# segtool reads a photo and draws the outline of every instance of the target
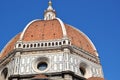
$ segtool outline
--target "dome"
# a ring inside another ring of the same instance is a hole
[[[1,53],[2,53],[0,57],[4,57],[8,54],[15,50],[15,45],[16,45],[18,41],[26,42],[43,41],[55,40],[64,39],[69,39],[71,43],[71,45],[72,45],[85,51],[86,52],[92,54],[90,55],[98,56],[98,52],[97,54],[96,49],[94,45],[90,39],[81,31],[70,25],[63,23],[64,22],[60,19],[56,17],[56,13],[54,9],[53,11],[51,0],[47,9],[48,10],[45,10],[44,16],[44,20],[37,19],[32,21],[26,26],[22,32],[17,35],[11,40],[10,41],[5,47],[2,51]]]
[[[97,53],[95,48],[93,44],[87,36],[81,31],[69,25],[64,23],[58,18],[50,20],[34,20],[29,23],[25,28],[22,33],[19,34],[14,37],[6,46],[1,53],[2,53],[1,56],[2,57],[6,56],[9,53],[14,50],[14,47],[17,41],[29,42],[36,41],[56,40],[57,39],[67,38],[70,39],[71,43],[71,45],[73,45],[86,51],[87,52],[88,52],[93,55],[97,56]]]
[[[97,51],[94,45],[87,35],[86,35],[80,30],[75,28],[75,27],[65,23],[60,18],[56,17],[56,11],[53,9],[51,0],[49,0],[49,5],[47,9],[44,13],[44,19],[37,19],[33,20],[27,24],[23,30],[10,40],[0,53],[0,70],[1,74],[0,78],[4,79],[2,80],[9,79],[29,79],[33,80],[44,79],[71,79],[84,80],[82,79],[89,80],[103,80],[103,76],[102,69],[98,55]]]

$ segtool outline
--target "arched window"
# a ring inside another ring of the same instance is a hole
[[[82,75],[85,75],[86,71],[84,67],[80,67],[80,71]]]
[[[81,64],[80,62],[80,67],[79,68],[81,75],[85,76],[87,72],[87,70],[86,70],[88,66],[86,63],[82,62]]]
[[[43,47],[43,43],[41,43],[42,48]]]
[[[4,68],[2,72],[1,71],[1,75],[5,80],[7,78],[8,72],[8,68]]]
[[[38,42],[38,47],[40,47],[40,44]]]
[[[19,44],[18,47],[21,47],[21,44]]]
[[[25,48],[25,44],[24,43],[23,48]]]
[[[45,46],[47,46],[47,43],[45,43]]]
[[[54,42],[52,42],[52,46],[54,46]]]
[[[30,46],[32,49],[33,45],[33,44],[31,44]]]
[[[29,44],[27,44],[27,48],[29,48]]]
[[[34,44],[34,47],[36,47],[36,44]]]
[[[64,39],[63,44],[66,44],[66,41]]]
[[[51,46],[51,43],[48,43],[48,46]]]
[[[56,47],[58,44],[58,42],[56,42]]]
[[[61,42],[59,42],[59,45],[61,45]]]

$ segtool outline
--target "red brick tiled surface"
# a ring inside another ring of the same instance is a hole
[[[20,34],[17,35],[8,43],[4,49],[4,50],[1,54],[0,58],[1,58],[5,57],[8,53],[12,51],[14,48],[15,43],[19,40]]]
[[[33,79],[47,79],[48,77],[44,75],[40,74],[38,76],[37,74],[34,78],[33,76]]]
[[[97,77],[92,77],[88,79],[86,80],[105,80],[103,78]]]
[[[75,29],[67,25],[65,25],[67,32],[68,37],[71,39],[72,43],[72,45],[74,45],[85,50],[86,51],[90,52],[91,54],[95,55],[95,51],[92,46],[90,42],[88,40],[86,36],[85,36],[81,33]]]
[[[43,21],[45,20],[39,20],[32,23],[31,23],[25,32],[22,40],[25,41],[32,41],[47,40],[61,39],[63,38],[63,34],[61,26],[58,20],[54,19],[55,20],[49,20]],[[89,41],[86,36],[85,36],[80,32],[70,26],[69,26],[65,24],[65,26],[67,33],[69,39],[70,37],[72,45],[74,45],[85,50],[86,51],[94,55],[96,55],[95,52],[95,51],[92,46],[90,42]],[[14,39],[10,41],[11,42],[7,45],[8,46],[4,48],[4,52],[3,50],[1,57],[0,55],[1,58],[5,56],[11,51],[15,48],[14,47],[15,43],[19,40],[20,36],[20,34],[18,34]]]
[[[39,40],[37,41],[42,40],[47,40],[60,39],[64,36],[63,35],[60,23],[56,20],[52,20],[48,21],[36,21],[31,24],[26,31],[23,38],[23,41],[36,41]]]

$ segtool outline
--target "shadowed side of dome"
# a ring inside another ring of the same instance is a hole
[[[55,20],[39,20],[35,21],[28,26],[28,27],[23,34],[22,40],[25,41],[33,41],[48,40],[61,39],[63,37],[63,33],[62,30],[61,25],[58,20],[54,19]]]
[[[73,27],[68,25],[65,25],[67,32],[68,38],[70,38],[71,42],[71,44],[80,48],[96,56],[98,56],[98,55],[94,46],[92,42],[89,41],[88,38],[83,32],[79,31]]]
[[[20,35],[20,32],[19,34],[15,36],[12,40],[11,39],[3,49],[1,53],[1,55],[0,59],[4,57],[8,54],[13,50],[14,50],[14,47],[16,43],[19,39]]]

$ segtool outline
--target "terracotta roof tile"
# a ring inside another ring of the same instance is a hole
[[[41,20],[35,21],[29,25],[25,32],[22,40],[25,41],[34,41],[45,40],[49,40],[62,39],[63,38],[63,34],[60,22],[56,19],[52,20]],[[85,35],[81,34],[83,33],[79,31],[70,26],[65,24],[65,26],[67,33],[69,39],[70,37],[72,45],[74,45],[85,50],[86,51],[90,52],[91,54],[96,55],[95,52],[94,48],[92,47],[91,42],[87,39]],[[0,56],[1,58],[5,56],[11,51],[15,48],[14,47],[15,43],[19,40],[20,36],[20,34],[19,34],[11,40],[4,49],[4,51],[3,51],[1,56]]]
[[[47,79],[48,77],[44,75],[40,74],[38,76],[37,74],[34,78],[33,76],[33,79]]]
[[[72,41],[72,45],[74,45],[78,47],[83,49],[88,52],[95,55],[95,51],[92,46],[90,42],[87,40],[86,36],[85,36],[81,33],[79,32],[75,29],[70,26],[66,25],[65,25],[67,32],[68,36],[71,40]]]
[[[52,20],[48,21],[36,21],[31,24],[26,31],[23,38],[23,41],[33,41],[42,40],[46,40],[61,39],[63,36],[62,31],[60,23],[56,20]]]
[[[14,47],[15,43],[19,40],[20,34],[17,35],[6,45],[1,54],[0,58],[1,58],[5,57],[8,53],[14,49]]]
[[[88,79],[86,80],[105,80],[103,78],[97,77],[92,77]]]

